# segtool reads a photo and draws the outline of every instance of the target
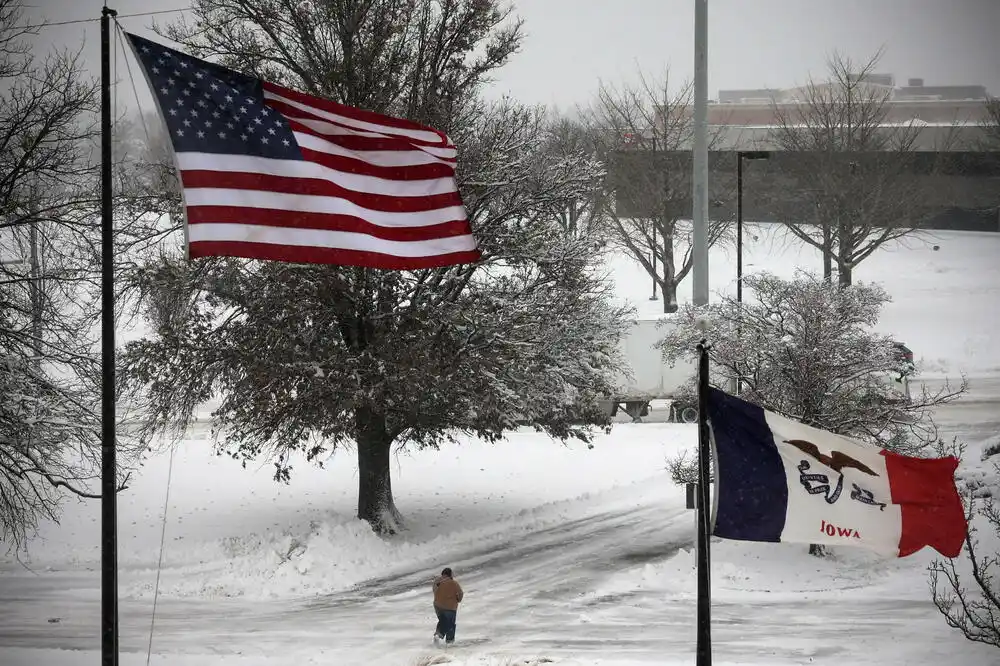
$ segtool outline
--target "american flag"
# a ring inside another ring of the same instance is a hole
[[[473,262],[481,258],[455,181],[456,147],[445,134],[429,127],[311,96],[204,61],[132,34],[127,34],[157,101],[170,136],[183,190],[189,257],[231,256],[280,261],[322,263],[400,270],[431,268]]]

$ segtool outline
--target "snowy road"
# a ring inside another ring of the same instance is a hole
[[[692,517],[688,511],[665,511],[661,492],[651,487],[641,504],[600,513],[481,551],[457,552],[441,558],[457,570],[468,595],[459,617],[460,653],[494,652],[558,656],[585,653],[615,654],[639,661],[656,661],[666,655],[680,657],[693,651],[695,606],[692,596],[644,592],[593,594],[616,573],[633,565],[663,561],[691,543]],[[155,649],[159,653],[279,654],[290,646],[310,645],[335,657],[342,650],[351,656],[350,664],[407,664],[430,651],[431,618],[427,569],[369,581],[347,592],[304,601],[255,604],[244,601],[161,601],[157,613]],[[942,632],[941,622],[925,602],[889,598],[878,600],[837,598],[817,609],[816,601],[782,599],[764,603],[758,598],[745,601],[714,600],[714,650],[719,659],[738,659],[744,663],[803,663],[826,656],[857,656],[859,644],[884,642],[886,635],[918,638],[923,631]],[[17,578],[0,593],[0,646],[76,649],[97,649],[98,595],[90,586],[96,575],[58,575]],[[146,652],[150,604],[125,600],[121,607],[122,651]],[[54,608],[58,608],[59,623],[47,622]]]
[[[972,377],[968,379],[969,393],[958,400],[936,411],[935,420],[941,428],[943,437],[950,438],[955,436],[972,441],[979,441],[1000,436],[1000,378],[988,378]],[[928,388],[932,390],[940,387],[940,382],[927,381]]]
[[[616,593],[614,580],[630,567],[661,563],[692,544],[693,514],[664,503],[662,483],[639,485],[626,504],[619,500],[598,503],[580,518],[483,548],[441,553],[440,563],[370,580],[345,592],[295,601],[255,602],[242,599],[161,599],[156,612],[155,653],[275,655],[306,650],[335,664],[405,666],[429,651],[433,623],[429,600],[429,578],[439,566],[453,566],[468,594],[459,616],[457,653],[561,656],[594,653],[650,662],[693,654],[695,604],[689,593],[670,594],[627,587]],[[850,663],[907,663],[934,658],[960,666],[947,642],[937,647],[926,638],[948,632],[927,599],[924,579],[918,580],[920,589],[904,598],[854,595],[804,598],[717,594],[713,602],[713,644],[717,659],[766,664],[846,659]],[[5,573],[0,591],[0,656],[4,647],[92,650],[99,649],[97,571]],[[940,410],[937,417],[944,437],[989,438],[1000,432],[1000,380],[974,382],[969,398]],[[149,634],[150,601],[125,599],[120,608],[122,651],[145,653]],[[889,635],[898,640],[891,661],[878,661]]]
[[[442,559],[456,568],[469,595],[461,615],[459,632],[465,644],[478,644],[485,637],[503,637],[506,647],[517,647],[530,631],[534,647],[578,647],[570,636],[592,632],[572,631],[589,603],[579,593],[622,567],[667,558],[691,542],[691,513],[684,511],[665,512],[655,490],[646,504],[603,512],[480,550],[442,554]],[[411,647],[424,652],[432,629],[428,597],[430,571],[425,568],[385,578],[374,579],[344,593],[314,598],[308,601],[253,604],[242,601],[191,601],[161,600],[157,609],[156,644],[158,651],[204,652],[206,646],[219,653],[241,653],[249,643],[262,650],[303,641],[347,649],[363,663],[379,663],[379,656]],[[0,646],[72,649],[97,649],[99,640],[94,625],[99,606],[94,573],[7,576],[0,597]],[[145,651],[150,611],[148,602],[123,600],[120,610],[123,651]],[[641,642],[644,628],[637,626],[626,632],[606,626],[601,633],[608,641]],[[544,638],[547,627],[557,632],[550,641]],[[59,622],[48,622],[57,607]],[[684,609],[676,619],[688,624]],[[607,597],[596,605],[618,603]]]

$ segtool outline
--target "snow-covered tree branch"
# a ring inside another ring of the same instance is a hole
[[[964,475],[959,485],[963,496],[969,528],[966,538],[964,554],[958,558],[934,561],[930,567],[930,584],[935,605],[950,626],[960,631],[969,640],[984,643],[1000,649],[1000,572],[1000,557],[996,548],[1000,541],[1000,508],[995,497],[1000,491],[1000,463],[993,462],[991,472],[984,472],[983,477]],[[1000,454],[1000,445],[984,451],[984,459]]]
[[[96,482],[100,467],[100,361],[97,325],[100,314],[100,230],[97,143],[98,86],[86,75],[78,52],[56,51],[42,58],[34,55],[27,40],[38,28],[26,28],[18,2],[0,0],[0,517],[1,541],[18,550],[41,519],[58,520],[60,501],[67,496],[98,497]],[[130,218],[123,216],[119,225],[123,246],[137,239]],[[123,471],[131,464],[135,452],[123,437],[119,449]]]
[[[889,295],[878,285],[859,284],[844,290],[811,274],[802,273],[790,281],[766,273],[746,277],[747,299],[741,304],[728,296],[706,309],[686,307],[678,327],[667,334],[661,344],[666,360],[673,360],[690,353],[699,339],[706,336],[712,344],[711,360],[714,379],[724,386],[737,386],[741,398],[812,426],[905,453],[918,453],[937,440],[932,418],[932,408],[957,398],[965,389],[964,381],[960,386],[909,396],[902,381],[914,370],[901,356],[893,340],[872,330]],[[709,322],[707,333],[698,328],[699,317]]]

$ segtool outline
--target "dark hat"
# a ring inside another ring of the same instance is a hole
[[[441,575],[444,576],[448,577],[452,577],[453,573],[452,574],[452,569],[448,567],[447,567],[442,570],[442,571]]]

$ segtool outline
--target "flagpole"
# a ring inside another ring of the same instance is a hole
[[[110,19],[118,14],[104,5],[101,18],[101,249],[101,292],[102,314],[101,318],[102,380],[101,400],[102,404],[101,433],[102,464],[101,471],[101,588],[102,666],[118,666],[117,559],[116,453],[115,410],[115,345],[113,219],[112,196],[112,132],[110,52]]]
[[[693,224],[691,258],[691,271],[693,286],[693,304],[699,306],[709,304],[709,268],[708,237],[709,215],[708,210],[709,194],[708,189],[709,183],[707,121],[708,22],[708,0],[695,0],[695,11],[693,109],[694,129],[693,141],[692,218]]]
[[[698,396],[698,431],[699,437],[698,460],[698,494],[696,510],[697,530],[697,632],[696,666],[711,666],[712,661],[711,642],[711,614],[709,509],[710,505],[710,439],[707,420],[709,383],[708,346],[705,339],[697,345],[699,356]]]

